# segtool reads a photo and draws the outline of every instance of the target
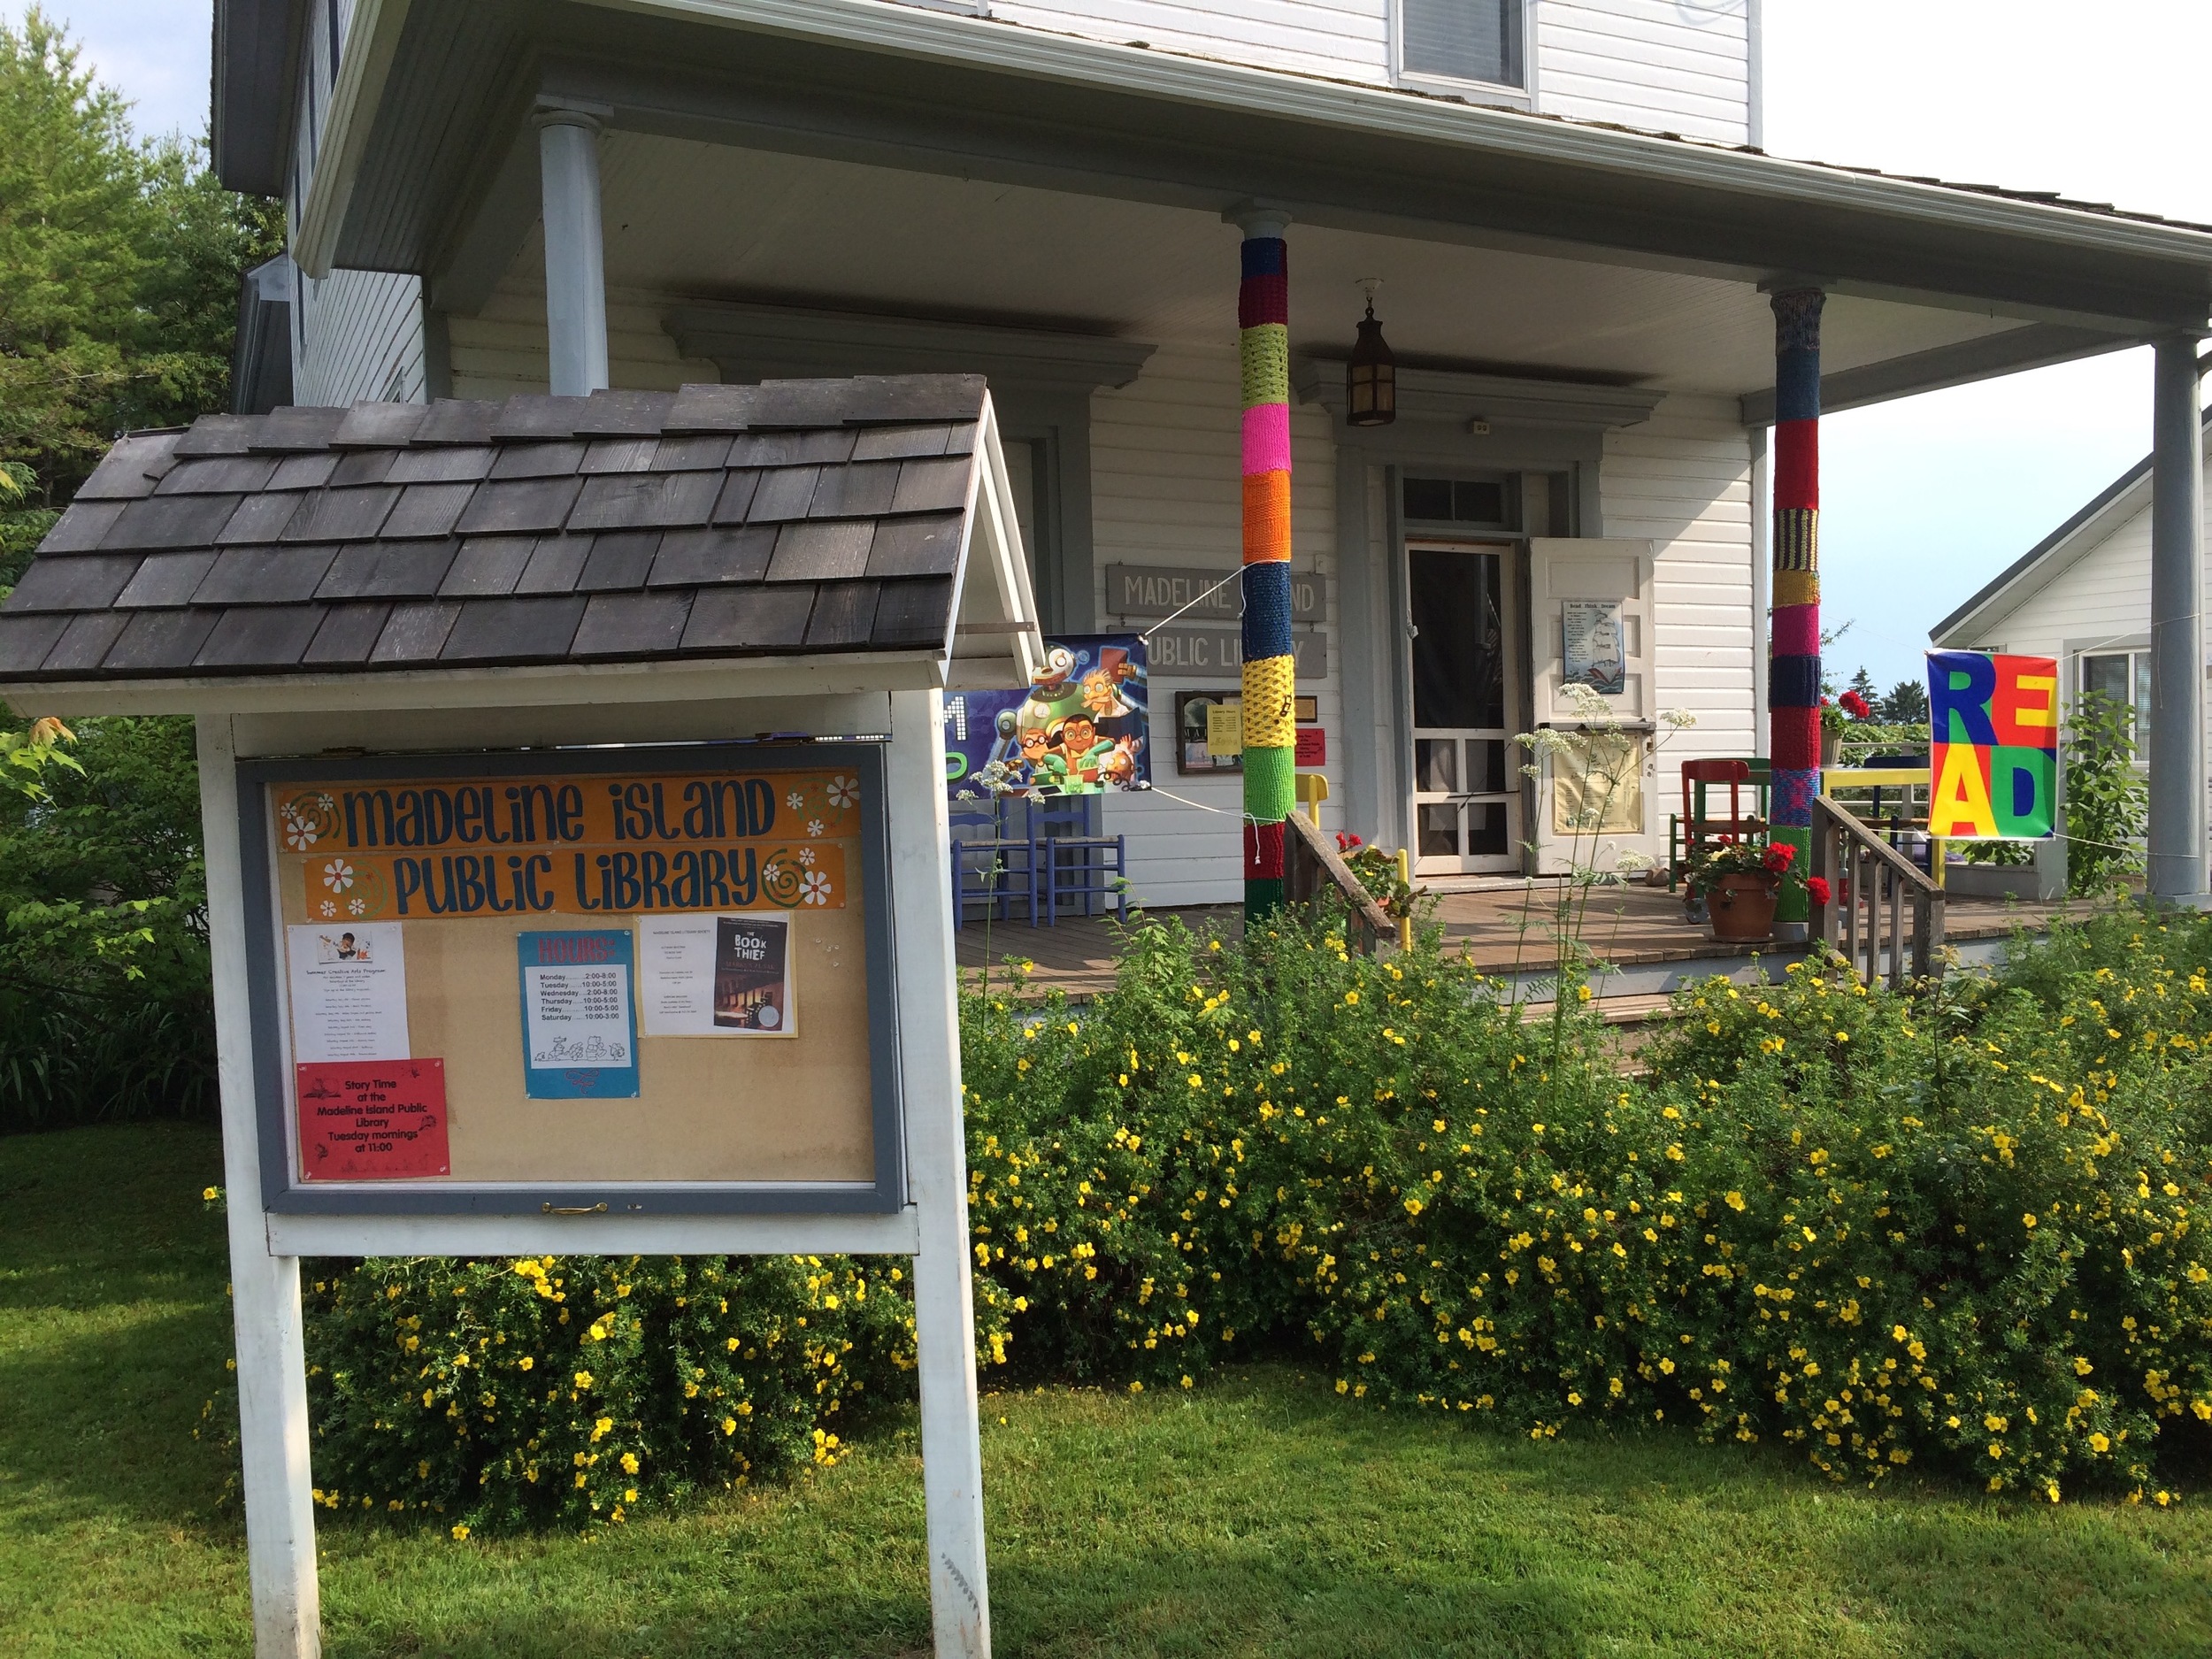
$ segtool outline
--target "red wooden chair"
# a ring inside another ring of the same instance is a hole
[[[1711,843],[1723,835],[1740,840],[1762,836],[1765,829],[1763,812],[1766,780],[1755,775],[1755,763],[1742,759],[1709,758],[1685,761],[1681,767],[1682,810],[1671,825],[1669,887],[1673,887]],[[1724,785],[1728,791],[1728,810],[1724,818],[1713,811],[1708,792]]]

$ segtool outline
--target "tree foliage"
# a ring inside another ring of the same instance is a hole
[[[227,192],[209,171],[204,146],[178,136],[145,140],[133,131],[126,99],[95,79],[63,29],[36,6],[17,26],[0,21],[0,596],[14,582],[60,510],[121,431],[183,423],[226,404],[240,274],[280,246],[278,205]],[[0,1129],[203,1109],[211,1097],[212,1057],[196,774],[189,720],[89,719],[73,733],[33,709],[0,714]]]
[[[35,6],[16,27],[0,22],[0,453],[19,499],[0,504],[0,585],[11,580],[50,520],[120,431],[181,423],[225,403],[240,273],[281,245],[278,205],[226,191],[209,170],[204,145],[174,135],[148,140],[133,133],[126,99],[96,81],[62,28]]]

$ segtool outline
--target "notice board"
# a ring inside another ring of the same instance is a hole
[[[259,1110],[268,1208],[304,1213],[518,1213],[551,1208],[657,1213],[895,1209],[902,1202],[881,745],[851,742],[709,745],[252,762],[239,770]]]

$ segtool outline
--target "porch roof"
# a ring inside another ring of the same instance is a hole
[[[1835,369],[1831,408],[2112,348],[2161,331],[2201,328],[2212,306],[2212,232],[2044,196],[1871,174],[1606,127],[1093,41],[876,0],[570,0],[526,6],[490,0],[470,7],[364,5],[330,110],[296,250],[311,273],[338,265],[420,272],[465,311],[511,264],[535,217],[535,153],[526,116],[540,97],[592,106],[616,132],[811,160],[1212,215],[1248,198],[1280,203],[1302,227],[1703,279],[1747,293],[1763,281],[1814,280],[1848,300],[1924,315]],[[1730,389],[1761,419],[1766,384],[1737,373]],[[246,150],[243,104],[228,117]]]

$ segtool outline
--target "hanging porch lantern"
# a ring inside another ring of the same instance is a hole
[[[1373,301],[1380,279],[1362,279],[1359,285],[1366,291],[1366,316],[1357,326],[1357,336],[1347,365],[1348,426],[1373,426],[1394,423],[1395,416],[1395,362],[1374,313]]]

